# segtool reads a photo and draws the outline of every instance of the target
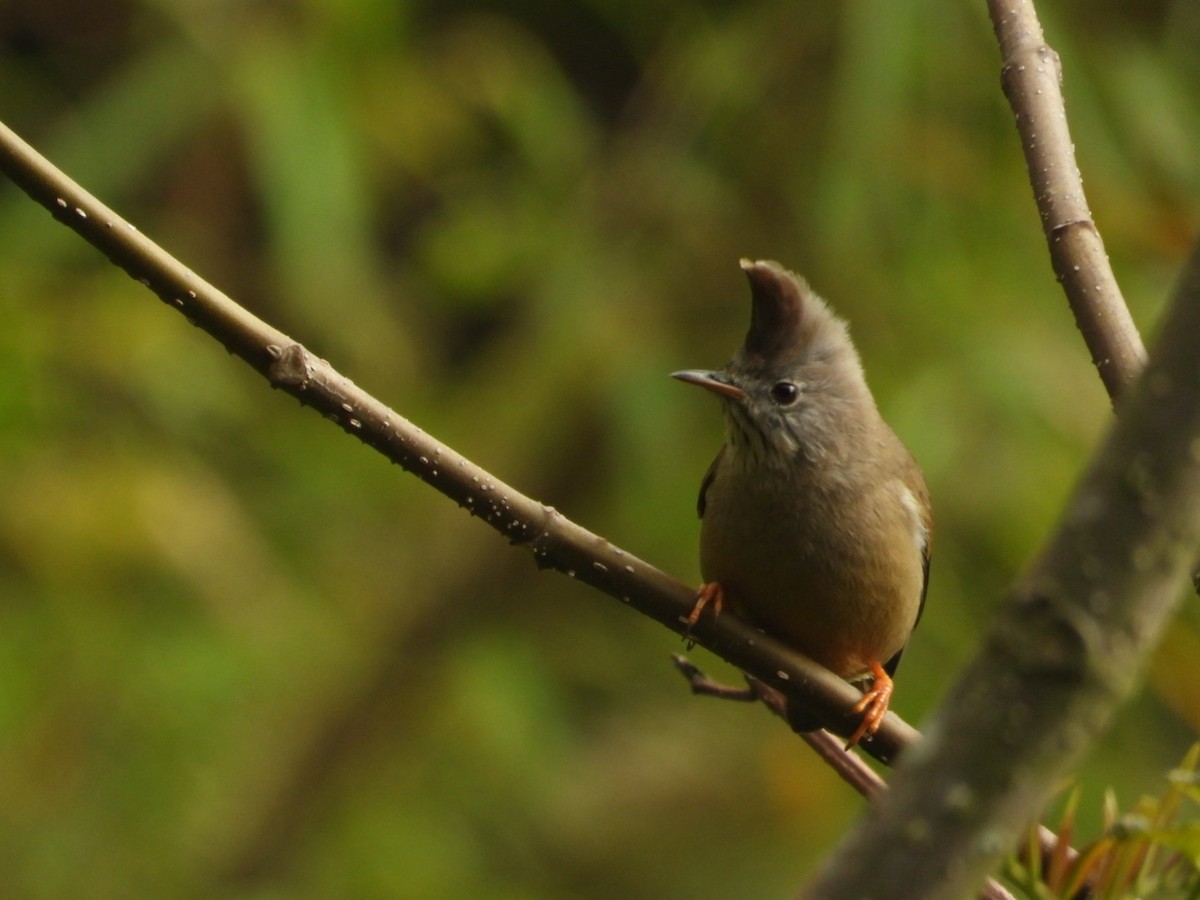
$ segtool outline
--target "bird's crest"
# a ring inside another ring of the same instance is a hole
[[[845,325],[809,287],[805,280],[773,261],[754,261],[744,258],[740,263],[749,280],[752,294],[751,324],[742,349],[743,363],[753,367],[784,365],[803,362],[826,361],[845,352],[854,353]]]

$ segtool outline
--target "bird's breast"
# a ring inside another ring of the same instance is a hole
[[[872,662],[884,663],[904,646],[916,621],[924,587],[923,527],[915,511],[914,496],[901,480],[791,479],[786,472],[745,472],[728,465],[719,467],[708,488],[701,532],[701,570],[705,582],[719,581],[733,611],[847,679],[865,672]]]

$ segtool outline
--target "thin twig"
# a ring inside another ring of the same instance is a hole
[[[797,733],[828,766],[847,784],[866,799],[871,800],[887,790],[887,783],[857,755],[847,752],[842,741],[823,729]],[[685,678],[694,693],[719,699],[746,702],[761,701],[776,715],[787,722],[786,697],[773,689],[748,676],[746,687],[736,687],[715,682],[686,657],[676,653],[672,658],[675,667]],[[1060,846],[1058,835],[1040,824],[1037,829],[1038,851],[1045,861],[1057,856],[1069,863],[1078,857],[1078,852],[1069,846]],[[989,879],[983,896],[1008,897],[1007,891]],[[1028,858],[1029,847],[1022,841],[1018,851],[1022,858]]]
[[[742,702],[762,701],[778,718],[788,721],[786,696],[755,678],[748,676],[746,687],[735,687],[715,682],[684,656],[677,654],[672,657],[675,667],[684,677],[695,694]],[[849,785],[862,796],[869,799],[885,787],[883,780],[855,754],[846,750],[843,742],[824,729],[812,731],[798,731],[799,736]]]
[[[887,783],[858,756],[846,750],[842,741],[823,729],[809,732],[799,732],[801,737],[828,766],[865,799],[873,800],[887,791]],[[674,665],[686,679],[694,693],[720,699],[747,702],[761,700],[779,717],[787,721],[786,700],[782,695],[752,678],[747,678],[747,687],[734,687],[713,681],[687,658],[678,654],[673,656]],[[986,900],[1013,900],[1011,893],[993,879],[988,878],[980,894]],[[1049,855],[1057,841],[1046,828],[1039,831],[1043,855]]]
[[[736,687],[714,681],[686,657],[680,654],[672,654],[673,665],[687,681],[693,694],[740,702],[757,702],[762,698],[749,679],[746,686]],[[768,705],[773,711],[780,715],[779,710]]]

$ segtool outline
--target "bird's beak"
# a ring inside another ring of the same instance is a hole
[[[745,391],[731,382],[728,376],[718,371],[690,370],[673,372],[672,377],[690,384],[694,384],[722,396],[737,399],[743,399],[747,396]]]

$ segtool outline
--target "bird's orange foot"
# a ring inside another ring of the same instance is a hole
[[[861,738],[871,736],[878,730],[887,711],[894,688],[893,681],[879,663],[872,663],[871,670],[874,680],[870,688],[850,712],[863,715],[858,727],[848,740],[845,746],[846,751],[860,742]]]
[[[695,605],[684,621],[687,627],[684,636],[689,642],[689,650],[693,644],[690,639],[691,630],[699,620],[705,608],[711,605],[714,617],[719,616],[724,607],[724,591],[720,584],[714,581],[702,584],[697,591]]]

